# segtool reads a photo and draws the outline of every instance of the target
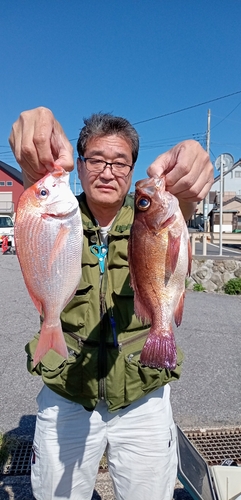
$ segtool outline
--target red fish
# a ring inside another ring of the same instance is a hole
[[[190,274],[192,256],[187,226],[180,209],[177,198],[165,189],[165,176],[143,179],[136,183],[135,198],[135,214],[128,246],[128,256],[131,280],[130,284],[134,291],[134,307],[136,315],[145,323],[151,323],[151,328],[141,353],[140,360],[142,364],[150,367],[171,369],[175,368],[177,360],[176,347],[172,324],[173,318],[177,326],[181,324],[183,312],[185,291],[185,277]]]
[[[81,264],[83,237],[82,223],[80,211],[77,200],[69,187],[69,174],[60,167],[56,166],[54,170],[21,194],[17,210],[15,225],[15,238],[16,250],[27,289],[38,311],[44,318],[36,351],[34,357],[33,364],[36,365],[51,348],[65,358],[69,356],[62,330],[60,319],[61,311],[73,296],[78,286],[81,276]]]

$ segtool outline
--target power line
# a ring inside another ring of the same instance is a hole
[[[210,100],[204,101],[200,103],[183,108],[154,117],[136,122],[133,123],[133,125],[137,125],[140,124],[159,119],[165,117],[180,113],[185,111],[199,107],[203,105],[227,98],[241,93],[241,89],[239,91],[224,95]],[[214,128],[227,118],[241,103],[239,103],[234,109],[212,128],[213,129]],[[147,149],[145,148],[151,149],[159,146],[155,145],[151,146],[146,145],[142,145],[141,144],[140,149]],[[12,153],[11,149],[9,147],[9,151],[6,151],[0,152],[0,156],[1,155]],[[78,139],[76,138],[72,138],[74,139],[69,139],[70,142],[76,141]],[[195,139],[200,141],[198,142],[201,142],[202,137],[198,137]],[[0,145],[1,148],[4,148],[8,146],[4,146]],[[164,139],[164,141],[168,141],[168,139]],[[163,146],[168,145],[163,143]],[[196,134],[192,134],[193,136]],[[199,135],[199,132],[198,134],[195,135]]]
[[[133,125],[137,125],[140,124],[159,119],[165,117],[180,113],[185,111],[199,107],[204,105],[233,96],[241,93],[241,89],[239,91],[224,95],[210,100],[204,101],[200,103],[183,108],[154,117],[143,120],[136,122],[133,123]],[[72,138],[74,139],[69,139],[70,142],[76,141],[79,138]]]
[[[155,148],[160,147],[171,146],[183,140],[192,138],[198,141],[203,141],[205,137],[206,132],[197,132],[195,133],[182,135],[183,136],[175,136],[167,138],[157,139],[149,141],[140,141],[140,150],[152,149]]]
[[[241,121],[236,119],[229,119],[227,118],[229,117],[225,116],[225,119],[228,119],[229,123],[230,122],[240,125],[241,123]],[[221,118],[221,120],[220,121],[224,119],[221,116],[214,113],[212,113],[212,117],[215,118]]]
[[[216,127],[226,119],[240,106],[241,102],[239,102],[238,105],[237,105],[223,118],[215,125],[212,128],[212,130]]]
[[[236,95],[241,93],[241,90],[236,92],[219,97],[209,100],[190,106],[174,111],[170,112],[147,119],[143,120],[133,123],[133,125],[136,125],[144,123],[151,121],[168,116],[192,109],[207,104],[223,99],[224,99],[231,96]]]

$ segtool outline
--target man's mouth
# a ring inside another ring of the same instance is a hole
[[[109,190],[109,191],[113,190],[114,192],[115,188],[113,186],[109,185],[102,184],[102,185],[95,186],[97,187],[97,189],[105,190]]]

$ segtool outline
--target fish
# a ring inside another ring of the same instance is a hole
[[[179,206],[178,199],[166,190],[165,175],[140,180],[135,184],[134,219],[130,232],[130,236],[128,244],[128,258],[130,274],[130,285],[134,292],[134,310],[137,317],[145,324],[151,325],[145,342],[140,354],[140,363],[145,366],[161,369],[175,369],[177,362],[177,354],[175,338],[173,328],[173,321],[178,327],[181,323],[183,315],[185,291],[185,279],[191,272],[192,254],[187,226]]]
[[[70,188],[69,179],[69,173],[55,163],[53,170],[22,193],[18,203],[15,222],[15,242],[16,252],[27,290],[36,308],[43,319],[38,342],[33,361],[34,368],[40,361],[51,348],[67,360],[68,352],[62,329],[60,318],[61,312],[74,295],[81,279],[82,271],[81,265],[83,241],[83,231],[81,214],[77,199]]]

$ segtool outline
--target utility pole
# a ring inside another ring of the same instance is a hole
[[[204,198],[203,203],[203,207],[204,227],[204,232],[207,232],[208,230],[208,217],[209,197],[209,192],[205,198]],[[207,125],[206,144],[206,150],[209,156],[210,152],[210,131],[211,115],[211,111],[209,108],[208,113]]]
[[[76,176],[75,174],[74,181],[74,194],[76,197],[77,192],[76,187]]]
[[[223,156],[221,153],[220,164],[220,212],[219,231],[219,255],[222,256],[222,229],[223,211],[223,165]]]

